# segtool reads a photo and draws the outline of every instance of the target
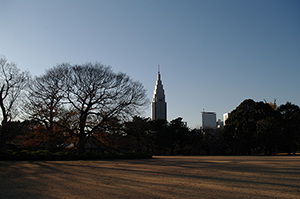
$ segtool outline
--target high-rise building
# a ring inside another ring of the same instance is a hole
[[[226,125],[226,121],[228,118],[230,113],[224,113],[223,116],[224,127]]]
[[[208,128],[211,129],[215,129],[217,127],[216,118],[216,113],[214,112],[203,112],[201,113],[202,119],[202,129]]]
[[[155,87],[153,96],[153,100],[151,104],[151,118],[152,120],[161,119],[167,119],[167,104],[165,101],[165,96],[160,73],[160,69],[158,66],[158,71],[156,84]]]

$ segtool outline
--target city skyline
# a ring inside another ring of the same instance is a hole
[[[105,65],[111,65],[114,71],[124,72],[145,86],[149,100],[152,101],[155,78],[157,74],[157,65],[161,66],[161,70],[168,109],[168,121],[181,117],[192,128],[201,126],[201,113],[203,109],[208,112],[216,112],[218,119],[222,119],[224,113],[229,113],[237,107],[244,99],[272,102],[276,99],[278,105],[284,104],[288,101],[300,106],[300,94],[299,90],[300,82],[300,25],[300,2],[296,0],[286,1],[276,0],[272,1],[266,0],[243,1],[231,0],[227,1],[169,0],[160,1],[156,0],[146,1],[131,0],[125,1],[92,0],[88,1],[68,0],[64,1],[52,0],[38,1],[34,0],[22,1],[0,0],[0,55],[5,55],[9,62],[15,62],[22,71],[27,70],[34,76],[45,74],[46,70],[65,62],[73,64],[82,64],[88,62],[100,62]],[[151,114],[151,103],[141,115],[148,118]]]

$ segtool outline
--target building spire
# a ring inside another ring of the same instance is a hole
[[[153,100],[151,104],[151,118],[152,120],[161,119],[167,119],[167,104],[165,101],[165,96],[163,87],[161,79],[160,69],[160,65],[158,65],[158,70],[157,79],[153,95]]]
[[[158,65],[158,72],[157,76],[158,84],[161,84],[160,69],[160,65]]]

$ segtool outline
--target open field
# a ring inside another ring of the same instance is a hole
[[[173,157],[165,156],[156,156],[152,159],[135,160],[79,161],[22,161],[18,162],[8,161],[0,161],[0,198],[94,198],[240,198],[300,198],[300,156],[203,156],[191,157],[177,156]]]

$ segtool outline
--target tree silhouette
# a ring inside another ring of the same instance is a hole
[[[263,124],[261,121],[271,115],[273,111],[272,107],[267,103],[261,102],[256,102],[251,99],[247,99],[242,102],[236,109],[231,112],[229,117],[226,121],[226,124],[223,129],[225,139],[231,148],[232,152],[235,153],[248,154],[252,154],[252,150],[258,146],[257,137],[257,123],[260,122]],[[262,138],[262,134],[263,129],[262,125],[259,125],[259,129],[261,130],[259,134]],[[266,123],[266,119],[264,122]]]
[[[278,109],[281,115],[281,143],[282,149],[288,153],[289,154],[294,153],[294,155],[298,149],[299,151],[300,143],[300,107],[289,102],[285,104],[280,106]]]
[[[128,143],[130,143],[131,149],[135,152],[150,152],[150,145],[151,147],[150,139],[151,135],[150,130],[150,118],[143,118],[138,116],[134,116],[131,122],[125,122],[124,129],[126,136],[128,139]]]
[[[8,130],[7,123],[13,119],[17,116],[19,110],[17,105],[19,98],[27,85],[28,81],[30,77],[28,72],[20,72],[15,63],[9,63],[5,57],[1,57],[0,60],[0,105],[2,117],[2,125],[0,137],[0,150],[5,150],[7,149],[6,145],[6,141],[8,137]]]
[[[79,155],[85,153],[85,146],[87,142],[87,138],[106,127],[105,124],[113,118],[119,120],[123,120],[139,113],[140,108],[148,104],[146,97],[146,92],[142,84],[136,81],[133,81],[130,77],[123,73],[114,73],[111,68],[97,63],[89,63],[81,65],[60,64],[48,71],[46,75],[37,80],[39,85],[43,81],[42,90],[46,86],[45,90],[49,89],[54,92],[48,101],[46,95],[35,95],[39,100],[34,100],[42,104],[36,109],[43,112],[43,116],[47,115],[48,124],[51,125],[51,117],[56,116],[56,108],[58,108],[59,121],[55,121],[56,124],[65,129],[69,134],[78,138],[77,146]],[[51,80],[44,81],[44,78]],[[39,108],[44,106],[45,109]],[[38,87],[36,91],[40,89]]]
[[[65,87],[64,82],[64,72],[63,68],[55,67],[54,68],[47,70],[46,74],[36,78],[31,82],[27,96],[26,104],[24,107],[28,119],[38,124],[27,138],[25,145],[33,145],[38,142],[43,143],[48,141],[47,145],[47,149],[52,150],[58,145],[62,144],[59,138],[63,135],[64,129],[58,126],[59,122],[63,119],[66,114],[69,114],[64,106],[65,101],[64,98],[64,91]]]

